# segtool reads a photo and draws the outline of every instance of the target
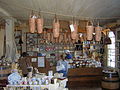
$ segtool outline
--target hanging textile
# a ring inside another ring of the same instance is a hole
[[[16,42],[15,44],[14,30],[14,20],[12,19],[6,19],[7,24],[6,22],[6,29],[5,27],[6,33],[6,48],[5,57],[6,61],[13,62],[17,61],[19,57],[18,58],[19,54],[17,53]]]
[[[5,33],[4,35],[5,31],[4,33],[5,30],[4,29],[0,29],[0,57],[3,56],[4,52],[4,37]]]

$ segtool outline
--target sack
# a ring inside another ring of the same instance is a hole
[[[65,69],[64,65],[62,63],[60,66],[56,66],[56,71],[60,71]]]

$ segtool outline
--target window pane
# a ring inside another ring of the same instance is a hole
[[[109,32],[109,36],[111,40],[111,43],[113,44],[109,44],[108,47],[108,66],[113,67],[115,67],[115,36],[113,32]]]

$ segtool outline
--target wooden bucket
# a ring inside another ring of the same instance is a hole
[[[11,73],[11,69],[10,66],[0,66],[0,80],[6,80],[7,79],[9,74]]]
[[[119,77],[117,72],[106,72],[108,73],[104,73],[104,75],[102,79],[102,84],[101,82],[103,90],[118,90],[119,88]]]

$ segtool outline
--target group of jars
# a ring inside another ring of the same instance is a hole
[[[78,61],[73,61],[72,67],[74,68],[85,67],[101,67],[101,62],[94,60],[76,60]]]

